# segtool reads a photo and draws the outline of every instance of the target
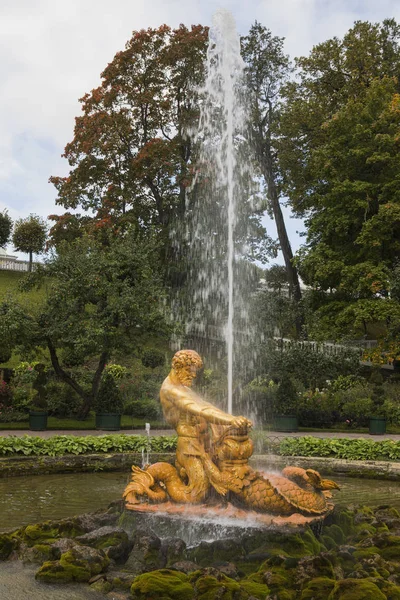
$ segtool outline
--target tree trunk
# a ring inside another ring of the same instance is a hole
[[[108,353],[104,351],[99,358],[99,363],[93,379],[90,393],[86,393],[84,389],[61,367],[57,354],[57,351],[49,337],[47,340],[47,344],[49,349],[52,365],[56,374],[61,380],[67,384],[82,398],[83,402],[81,409],[79,413],[79,418],[83,420],[87,418],[98,391],[102,373],[105,367],[106,362],[108,358]]]
[[[28,271],[31,272],[32,272],[33,257],[33,253],[31,249],[29,252],[29,262]]]
[[[261,154],[262,168],[265,179],[267,183],[268,195],[276,224],[279,241],[285,264],[288,280],[292,295],[298,309],[295,322],[297,337],[304,337],[304,320],[302,312],[300,309],[300,303],[302,296],[297,269],[293,263],[293,255],[285,224],[283,215],[279,200],[279,196],[274,176],[273,163],[271,149],[268,143],[264,143]]]

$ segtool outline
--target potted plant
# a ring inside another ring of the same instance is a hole
[[[116,431],[120,429],[121,423],[121,415],[123,411],[123,399],[120,391],[111,372],[106,372],[102,378],[95,404],[96,416],[96,429]]]
[[[274,409],[273,428],[275,431],[286,432],[294,432],[298,431],[297,401],[298,399],[297,392],[293,383],[289,376],[283,374],[276,393],[276,400]]]
[[[37,431],[46,430],[47,428],[48,409],[46,385],[47,379],[45,364],[37,363],[33,368],[35,372],[35,376],[32,387],[36,392],[32,398],[31,403],[31,407],[29,413],[29,422],[30,430]]]
[[[369,433],[372,435],[384,435],[386,432],[386,418],[382,413],[382,408],[384,400],[383,378],[379,368],[375,368],[372,372],[369,380],[372,387],[372,399],[374,407],[374,414],[369,419]]]

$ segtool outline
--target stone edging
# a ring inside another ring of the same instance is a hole
[[[326,457],[306,457],[292,456],[262,455],[256,455],[252,457],[252,464],[260,469],[267,470],[272,465],[279,470],[289,465],[300,467],[307,469],[314,469],[326,475],[336,474],[362,478],[379,479],[400,481],[400,462],[380,461],[367,460],[365,461],[341,459]]]
[[[142,454],[127,451],[126,453],[111,453],[53,456],[13,456],[0,458],[0,478],[14,476],[104,471],[104,472],[129,470],[132,464],[142,466]],[[254,455],[250,461],[255,468],[266,470],[276,469],[280,470],[289,465],[315,469],[326,475],[335,474],[341,474],[350,476],[400,481],[400,462],[378,461],[359,461],[322,457],[306,457],[267,455]],[[152,463],[160,461],[173,462],[175,454],[171,453],[151,453],[150,458]]]

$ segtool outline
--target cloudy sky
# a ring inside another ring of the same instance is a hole
[[[74,117],[80,113],[79,98],[99,84],[101,71],[131,36],[132,31],[166,23],[172,26],[197,24],[210,25],[214,11],[220,7],[228,8],[234,14],[239,34],[246,34],[251,23],[257,20],[271,29],[272,33],[286,38],[286,50],[292,57],[307,54],[313,45],[335,35],[342,36],[357,19],[375,22],[391,16],[400,21],[400,0],[140,0],[10,0],[0,1],[0,210],[7,208],[13,219],[35,213],[45,217],[55,212],[62,213],[64,209],[55,206],[56,191],[48,181],[49,175],[66,175],[68,165],[61,155],[64,147],[73,137]],[[301,242],[295,231],[301,229],[301,222],[291,219],[287,223],[295,250]]]

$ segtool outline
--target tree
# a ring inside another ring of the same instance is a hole
[[[28,312],[14,302],[6,301],[0,308],[2,319],[1,329],[5,331],[8,346],[15,347],[22,345],[25,352],[30,349],[44,348],[48,350],[52,366],[58,378],[73,388],[82,399],[81,417],[86,417],[97,396],[102,374],[108,360],[117,352],[132,352],[140,346],[147,334],[163,334],[167,331],[161,309],[162,289],[160,284],[159,267],[156,260],[157,243],[154,237],[132,232],[120,238],[109,237],[108,246],[92,237],[85,236],[71,243],[60,244],[58,253],[52,255],[45,265],[40,267],[24,282],[26,286],[46,284],[48,291],[43,305],[34,307]],[[92,365],[89,371],[91,378],[89,382],[80,381],[69,368],[72,356],[75,365]]]
[[[246,64],[247,84],[251,114],[252,139],[260,169],[265,182],[271,211],[276,223],[280,247],[283,255],[288,279],[293,298],[298,305],[301,300],[301,290],[296,267],[293,261],[293,255],[282,212],[280,201],[282,189],[276,154],[275,133],[280,117],[279,104],[281,89],[291,72],[291,68],[288,56],[283,53],[283,39],[272,35],[270,31],[256,21],[251,27],[248,36],[242,37],[242,54]],[[303,332],[303,321],[300,310],[297,310],[296,328],[299,337]]]
[[[3,210],[0,214],[0,247],[5,247],[9,241],[11,236],[12,226],[12,220],[8,214],[7,210]]]
[[[170,259],[171,245],[168,238],[174,219],[183,217],[185,210],[185,192],[191,176],[188,166],[191,155],[191,143],[185,133],[197,115],[195,86],[202,82],[208,34],[206,28],[199,25],[189,29],[182,25],[176,30],[164,25],[156,29],[149,29],[134,32],[124,51],[118,52],[103,72],[101,85],[81,98],[83,115],[76,118],[74,139],[66,146],[64,155],[68,160],[71,169],[68,177],[50,177],[58,192],[57,203],[68,209],[80,208],[93,214],[90,220],[83,214],[85,228],[91,225],[97,230],[110,227],[117,231],[122,231],[131,223],[143,229],[153,228],[163,240],[160,250],[166,262]],[[65,215],[54,220],[65,225]],[[76,215],[72,224],[76,227]]]
[[[22,252],[29,253],[29,271],[32,271],[33,252],[37,254],[43,252],[45,245],[47,234],[47,226],[45,221],[37,215],[32,214],[24,219],[18,219],[15,223],[13,236],[12,240],[16,250]]]
[[[323,294],[314,294],[311,329],[320,337],[337,338],[368,333],[368,323],[379,322],[387,328],[399,312],[394,299],[390,298],[392,273],[400,254],[400,164],[398,156],[398,143],[400,128],[399,82],[392,74],[400,65],[400,53],[398,48],[399,26],[391,20],[379,25],[357,22],[341,41],[335,38],[315,47],[308,58],[299,59],[300,81],[288,87],[286,107],[281,122],[280,160],[286,186],[294,210],[306,219],[307,242],[301,249],[296,259],[303,281]]]

